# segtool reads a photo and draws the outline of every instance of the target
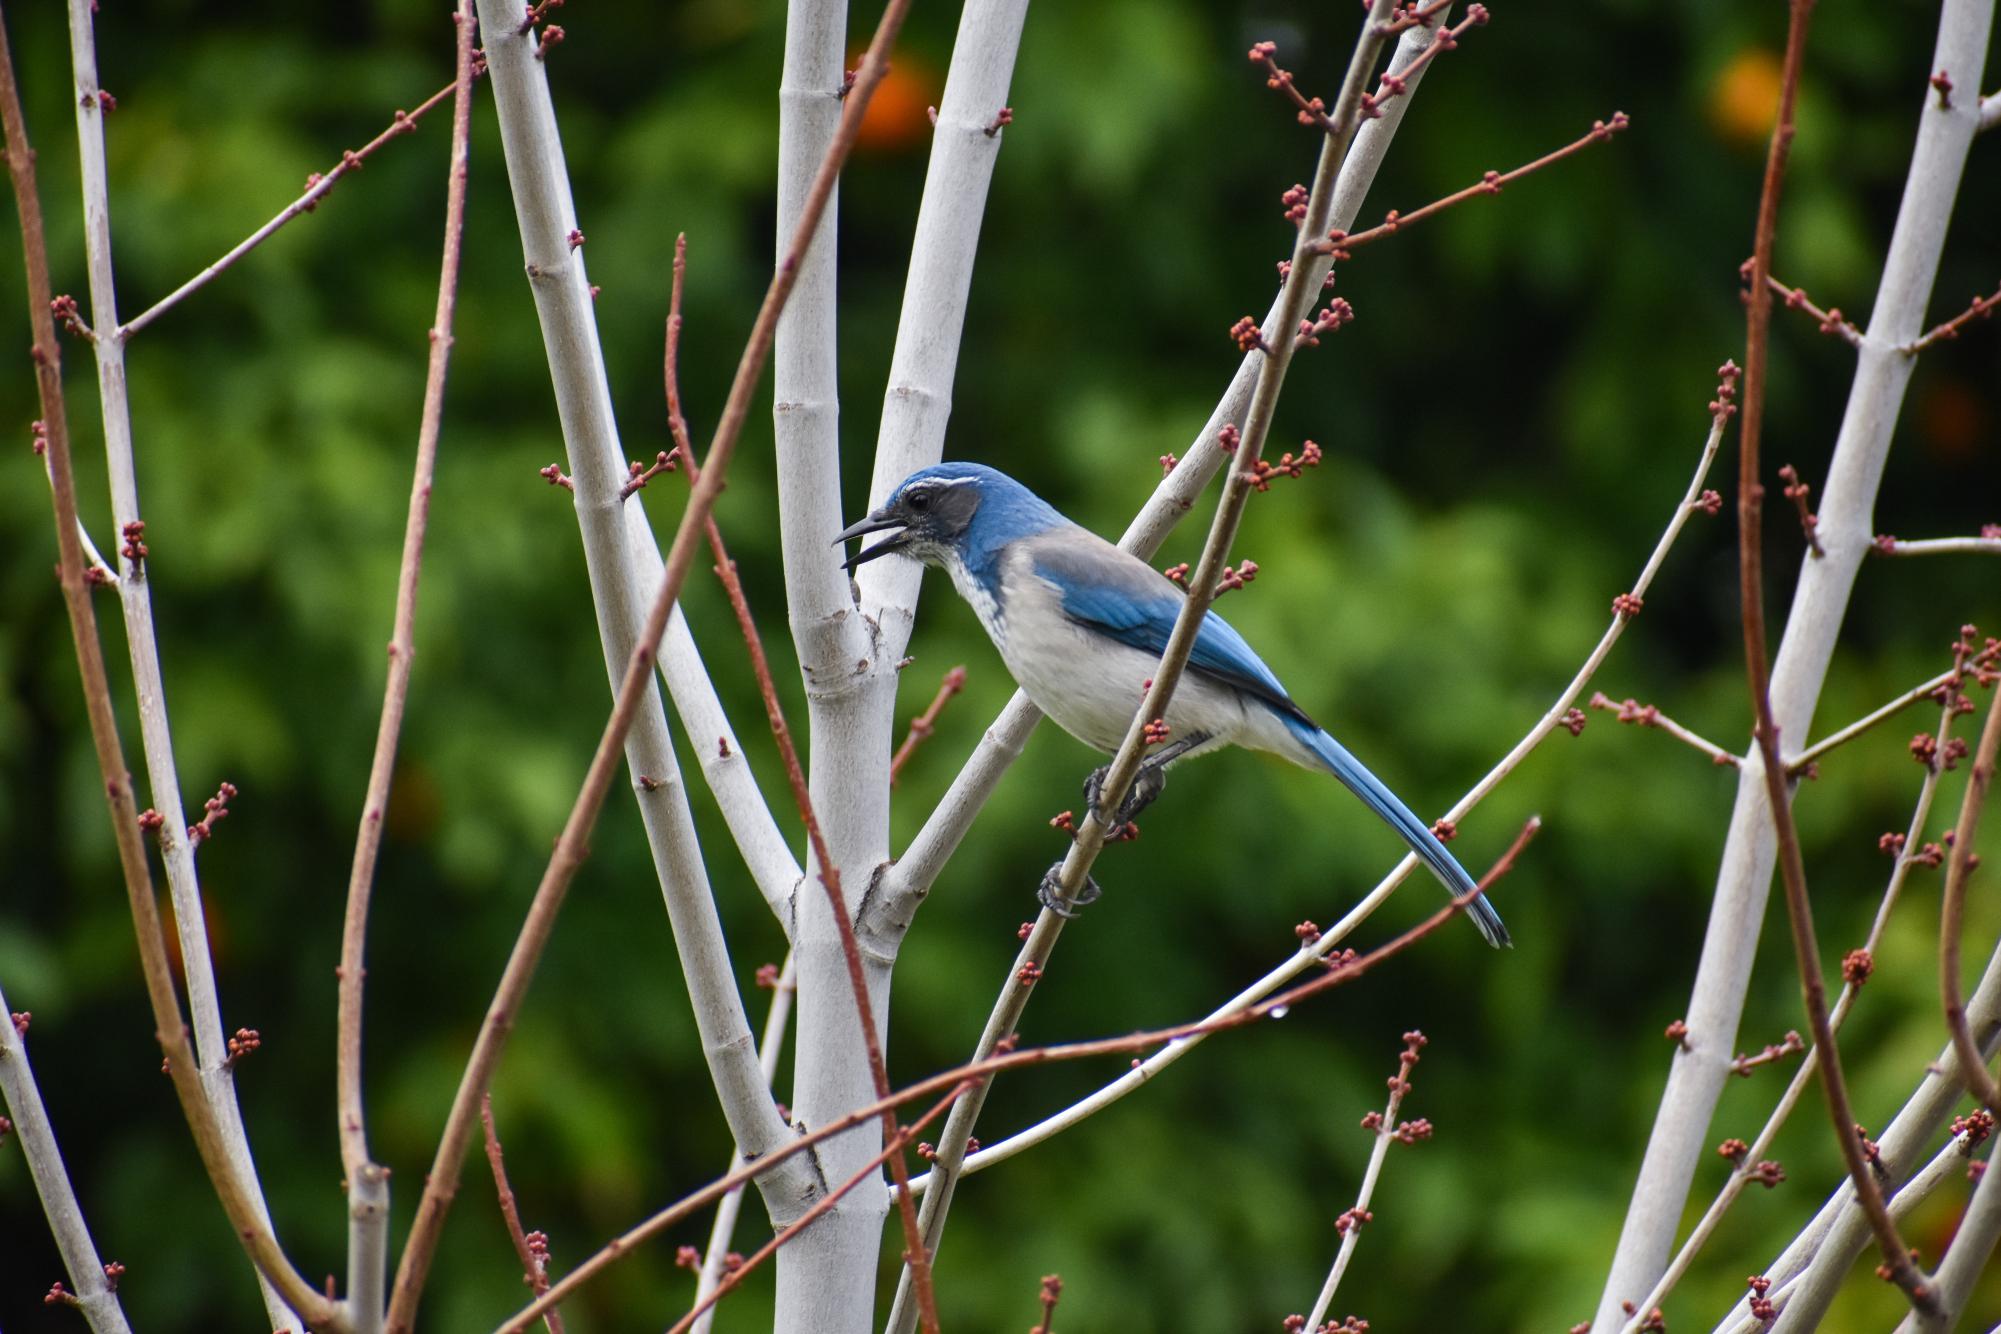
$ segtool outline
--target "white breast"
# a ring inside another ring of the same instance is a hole
[[[1000,604],[954,571],[955,582],[973,605],[1016,681],[1043,712],[1071,735],[1100,751],[1113,752],[1123,739],[1158,663],[1158,656],[1125,645],[1079,625],[1063,614],[1059,589],[1035,573],[1026,554],[1009,556],[1003,567]],[[1177,736],[1199,730],[1215,738],[1214,744],[1229,744],[1245,738],[1246,711],[1234,694],[1191,674],[1184,674],[1170,707],[1167,720]]]

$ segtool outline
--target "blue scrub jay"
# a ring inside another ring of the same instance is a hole
[[[946,462],[911,474],[880,508],[839,534],[837,544],[877,530],[900,530],[847,559],[847,568],[895,552],[945,569],[986,630],[1015,680],[1038,707],[1074,737],[1103,752],[1117,752],[1187,595],[1144,561],[1071,522],[1024,486],[989,466]],[[1399,835],[1455,896],[1473,891],[1476,883],[1422,820],[1300,708],[1241,636],[1212,610],[1207,613],[1183,676],[1165,715],[1171,740],[1148,755],[1116,820],[1123,823],[1161,793],[1168,764],[1232,744],[1268,751],[1336,777]],[[1496,909],[1481,895],[1466,909],[1487,941],[1498,948],[1512,943]],[[1085,790],[1093,805],[1106,770],[1100,769]],[[1041,896],[1045,905],[1064,910],[1046,879]]]

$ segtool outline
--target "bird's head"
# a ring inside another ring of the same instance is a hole
[[[879,508],[841,532],[834,541],[838,545],[865,534],[897,529],[891,536],[857,551],[844,562],[849,570],[883,555],[898,553],[939,566],[954,556],[969,564],[1000,546],[1063,522],[1061,516],[1015,480],[985,465],[955,462],[925,468],[908,476]]]

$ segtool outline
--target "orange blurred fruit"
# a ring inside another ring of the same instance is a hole
[[[1761,143],[1767,139],[1775,122],[1782,87],[1782,67],[1778,56],[1767,50],[1753,47],[1737,54],[1719,70],[1708,91],[1708,117],[1719,136],[1730,142],[1745,144]]]
[[[876,89],[865,112],[858,131],[857,148],[884,154],[903,151],[928,140],[931,128],[929,109],[939,96],[935,73],[914,58],[899,55],[893,60],[886,75]],[[860,64],[861,51],[850,54],[851,68]]]

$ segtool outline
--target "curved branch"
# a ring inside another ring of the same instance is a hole
[[[55,518],[59,576],[78,664],[92,739],[105,792],[147,994],[170,1077],[206,1171],[232,1227],[251,1259],[307,1323],[341,1331],[346,1325],[336,1304],[316,1291],[289,1262],[257,1207],[257,1192],[237,1171],[223,1126],[205,1088],[174,988],[163,929],[140,831],[136,802],[117,729],[79,533],[75,486],[54,321],[44,226],[35,180],[34,153],[28,141],[9,43],[0,21],[0,122],[4,127],[7,162],[21,226],[34,360]]]
[[[1960,1074],[1970,1092],[1996,1114],[2001,1114],[2001,1090],[1972,1036],[1964,1005],[1960,973],[1965,887],[1974,862],[1973,848],[1983,805],[2001,743],[2001,697],[1990,700],[1989,711],[1975,754],[1955,830],[1943,894],[1940,935],[1940,987],[1945,1020],[1954,1048],[1960,1057]]]

